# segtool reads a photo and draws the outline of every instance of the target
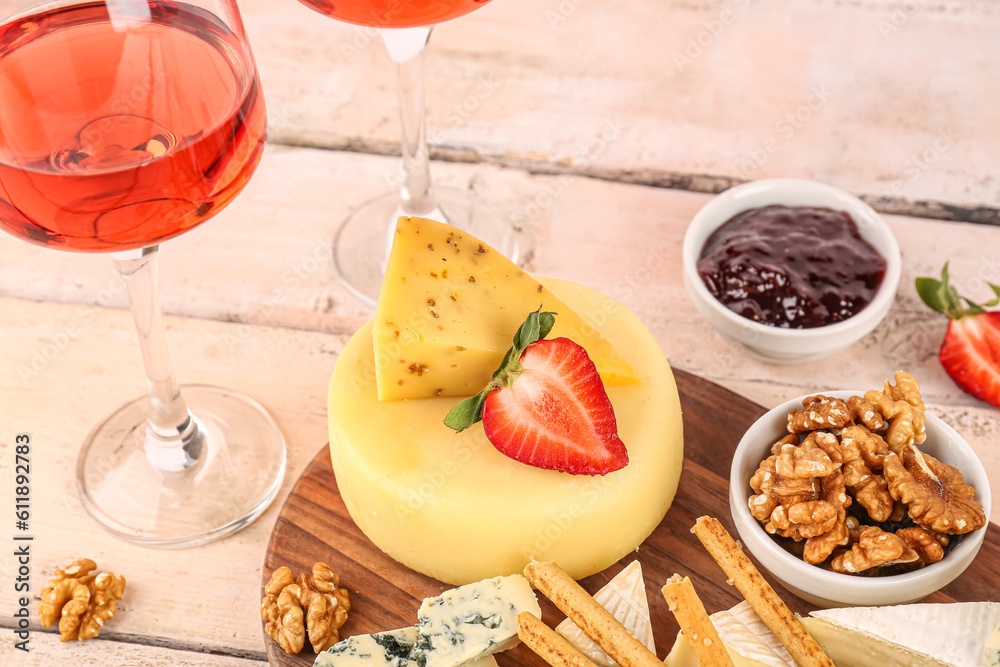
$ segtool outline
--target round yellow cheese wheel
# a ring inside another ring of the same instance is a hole
[[[529,466],[502,455],[486,440],[481,422],[459,434],[442,424],[457,398],[438,398],[377,402],[371,323],[361,328],[347,344],[338,359],[329,388],[329,420],[332,463],[340,493],[354,521],[375,544],[398,562],[446,583],[459,585],[495,576],[519,573],[531,559],[556,562],[576,579],[601,571],[635,549],[659,525],[676,492],[683,459],[682,421],[676,385],[665,356],[649,332],[631,312],[607,296],[574,283],[549,279],[544,284],[605,336],[615,348],[642,376],[641,384],[607,387],[616,415],[620,437],[627,447],[630,462],[622,469],[603,476],[574,475]]]

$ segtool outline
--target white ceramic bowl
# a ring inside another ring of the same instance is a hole
[[[796,179],[770,179],[746,183],[732,188],[714,198],[698,212],[689,225],[683,243],[683,275],[688,294],[701,314],[727,339],[770,361],[789,363],[821,358],[848,346],[870,332],[886,315],[893,302],[900,276],[901,260],[898,245],[888,226],[877,213],[861,200],[846,192],[822,183]],[[741,211],[774,204],[825,207],[848,212],[857,224],[860,234],[886,259],[886,272],[882,283],[871,303],[857,314],[841,322],[809,329],[785,329],[755,322],[733,312],[713,297],[697,272],[697,261],[707,239],[717,228]]]
[[[750,513],[747,500],[752,493],[749,481],[762,460],[768,456],[772,445],[787,433],[787,415],[791,409],[802,409],[802,396],[774,408],[754,423],[739,443],[732,462],[729,493],[732,516],[741,541],[753,556],[786,588],[800,597],[823,607],[858,605],[867,606],[908,603],[921,599],[948,584],[965,570],[980,549],[985,536],[985,528],[964,535],[958,545],[940,561],[908,573],[881,577],[864,577],[832,572],[807,563],[782,548]],[[938,418],[928,414],[926,418],[926,442],[919,446],[921,450],[959,469],[964,475],[965,481],[976,489],[976,497],[984,507],[988,523],[991,509],[991,491],[985,470],[972,449],[960,435]],[[864,392],[835,391],[822,394],[844,399]]]

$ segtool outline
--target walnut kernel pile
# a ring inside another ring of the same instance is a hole
[[[320,562],[313,565],[311,576],[302,573],[294,581],[289,567],[281,567],[275,570],[265,588],[265,596],[261,602],[261,615],[265,623],[265,632],[288,653],[297,654],[302,650],[307,636],[314,652],[318,654],[339,642],[338,630],[346,622],[350,605],[348,590],[339,587],[339,576],[332,572],[328,564]]]
[[[896,372],[894,385],[887,381],[881,391],[872,390],[845,400],[818,395],[804,399],[802,409],[789,412],[787,426],[789,435],[776,442],[749,482],[754,492],[748,500],[749,510],[770,534],[804,543],[803,560],[843,573],[878,573],[914,569],[942,559],[951,536],[964,534],[985,526],[985,512],[975,497],[975,489],[964,483],[962,472],[921,451],[918,446],[925,441],[925,409],[916,380],[906,372]]]
[[[97,636],[105,621],[113,617],[117,610],[117,601],[123,598],[126,582],[124,577],[111,573],[91,574],[98,566],[91,559],[79,559],[64,569],[57,569],[50,585],[41,591],[41,600],[38,607],[39,621],[43,627],[50,627],[58,620],[61,641],[84,640]]]

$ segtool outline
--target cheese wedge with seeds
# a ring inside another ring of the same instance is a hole
[[[608,320],[610,312],[576,313],[547,290],[543,282],[533,278],[500,253],[469,234],[443,223],[413,217],[399,219],[382,286],[373,327],[377,394],[380,401],[476,394],[486,386],[510,345],[513,336],[529,313],[540,307],[558,313],[550,338],[568,337],[586,349],[606,384],[634,384],[641,381],[634,370],[593,327]]]

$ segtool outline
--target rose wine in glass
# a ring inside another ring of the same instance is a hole
[[[315,10],[339,20],[357,25],[387,28],[403,28],[431,26],[469,13],[491,0],[347,0],[300,0],[305,4]]]
[[[429,169],[429,154],[426,136],[423,79],[427,43],[434,25],[466,14],[486,4],[490,0],[299,0],[305,5],[332,18],[362,26],[378,28],[394,65],[398,85],[402,130],[403,183],[400,191],[387,193],[361,205],[342,223],[334,239],[333,250],[334,267],[340,282],[358,300],[374,309],[380,288],[392,236],[399,216],[422,216],[450,223],[488,242],[512,260],[517,262],[519,247],[510,225],[489,207],[476,201],[468,190],[432,187]]]
[[[105,528],[126,539],[155,547],[189,546],[227,535],[254,520],[273,498],[285,473],[284,441],[272,418],[255,402],[235,392],[206,385],[179,386],[172,372],[159,311],[156,266],[158,244],[204,222],[228,204],[244,188],[260,159],[264,143],[266,115],[255,66],[234,0],[92,0],[88,2],[51,2],[32,8],[33,0],[24,0],[18,13],[0,20],[0,228],[30,242],[70,251],[109,252],[128,292],[148,380],[150,395],[127,403],[94,428],[85,442],[77,464],[77,484],[85,507]]]

